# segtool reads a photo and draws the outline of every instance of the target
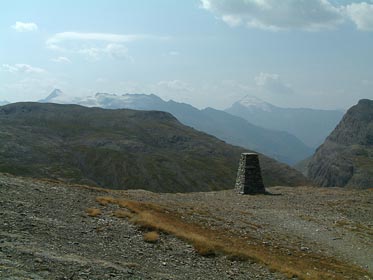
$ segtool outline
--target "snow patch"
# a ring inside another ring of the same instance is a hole
[[[239,101],[239,104],[249,109],[256,109],[268,112],[271,112],[273,107],[272,105],[254,96],[245,96],[244,98]]]

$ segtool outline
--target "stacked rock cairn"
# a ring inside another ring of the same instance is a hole
[[[242,153],[239,164],[235,188],[239,194],[262,194],[266,193],[262,178],[260,166],[259,161],[258,154],[254,153]]]

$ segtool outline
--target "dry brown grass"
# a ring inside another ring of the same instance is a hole
[[[158,232],[154,231],[150,231],[150,232],[145,233],[143,237],[144,241],[147,242],[152,243],[156,243],[159,239],[160,237]]]
[[[95,217],[100,215],[102,214],[100,209],[96,208],[87,208],[85,211],[87,215],[91,217]]]
[[[115,199],[113,197],[109,196],[99,196],[101,197],[96,197],[96,202],[100,203],[99,204],[104,206],[110,203],[115,203]]]
[[[335,221],[334,225],[337,226],[342,227],[348,230],[356,232],[359,234],[364,234],[369,236],[373,236],[373,229],[370,227],[360,223],[350,221],[345,219],[343,219]]]
[[[278,271],[289,277],[297,276],[300,279],[360,279],[367,275],[367,272],[356,266],[341,262],[335,259],[321,255],[310,253],[305,253],[298,250],[293,251],[289,254],[290,249],[263,245],[262,242],[248,236],[243,237],[232,234],[223,229],[217,230],[206,228],[200,225],[185,221],[175,212],[162,206],[152,203],[148,203],[128,200],[112,199],[113,203],[130,210],[133,214],[131,221],[139,225],[144,228],[155,231],[161,231],[175,236],[192,244],[198,253],[205,256],[220,254],[228,255],[230,258],[242,260],[248,259],[265,264],[273,271]]]
[[[118,218],[132,218],[133,216],[134,215],[130,212],[126,210],[123,210],[119,209],[113,212],[113,216],[117,217]]]
[[[67,186],[74,188],[78,188],[83,189],[90,190],[103,193],[109,193],[113,192],[112,190],[103,188],[101,187],[97,187],[85,185],[77,184],[70,184]]]

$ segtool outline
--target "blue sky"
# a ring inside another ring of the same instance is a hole
[[[189,103],[200,108],[206,107],[225,108],[246,95],[256,96],[273,104],[287,107],[348,108],[362,98],[373,98],[373,1],[291,0],[189,0],[182,1],[168,0],[144,0],[26,1],[3,1],[0,13],[0,100],[17,101],[34,101],[43,98],[56,88],[71,96],[84,96],[102,92],[121,94],[128,93],[154,93],[165,99]]]

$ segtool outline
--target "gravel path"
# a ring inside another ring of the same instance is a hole
[[[119,206],[111,204],[105,206],[99,205],[95,200],[97,196],[107,195],[140,201],[157,203],[176,213],[186,221],[200,224],[212,229],[222,229],[238,236],[250,236],[259,242],[270,248],[282,248],[292,254],[316,254],[333,257],[343,262],[355,264],[373,273],[373,190],[320,189],[307,187],[292,188],[284,187],[275,187],[268,190],[274,195],[240,196],[231,191],[181,194],[157,194],[145,191],[107,191],[79,186],[70,186],[57,182],[15,177],[0,173],[0,279],[285,279],[282,275],[269,270],[265,265],[248,261],[234,261],[225,256],[203,257],[197,254],[192,246],[170,235],[161,233],[160,240],[155,243],[144,242],[143,237],[144,231],[125,219],[116,218],[112,214]],[[86,213],[86,208],[99,208],[103,214],[90,218]],[[372,279],[367,275],[363,279]]]
[[[88,217],[84,211],[89,207],[99,207],[94,198],[104,193],[91,189],[68,186],[54,182],[12,177],[4,174],[0,174],[0,279],[285,279],[281,274],[271,272],[262,264],[230,260],[224,256],[209,258],[198,255],[190,245],[170,235],[162,234],[159,242],[152,244],[143,241],[143,231],[124,219],[119,219],[110,215],[118,206],[101,207],[103,214],[96,217]],[[138,194],[145,193],[139,190]]]
[[[313,253],[336,258],[347,263],[354,264],[373,274],[373,189],[363,190],[356,190],[336,188],[327,189],[323,188],[303,187],[294,188],[284,187],[274,187],[267,190],[273,195],[239,196],[232,191],[224,191],[204,193],[147,195],[147,200],[165,204],[182,214],[188,212],[187,218],[194,222],[204,223],[213,228],[225,228],[242,236],[253,236],[265,244],[272,246],[287,248],[291,252],[298,252]],[[141,200],[144,196],[135,191],[129,191],[131,199]]]

